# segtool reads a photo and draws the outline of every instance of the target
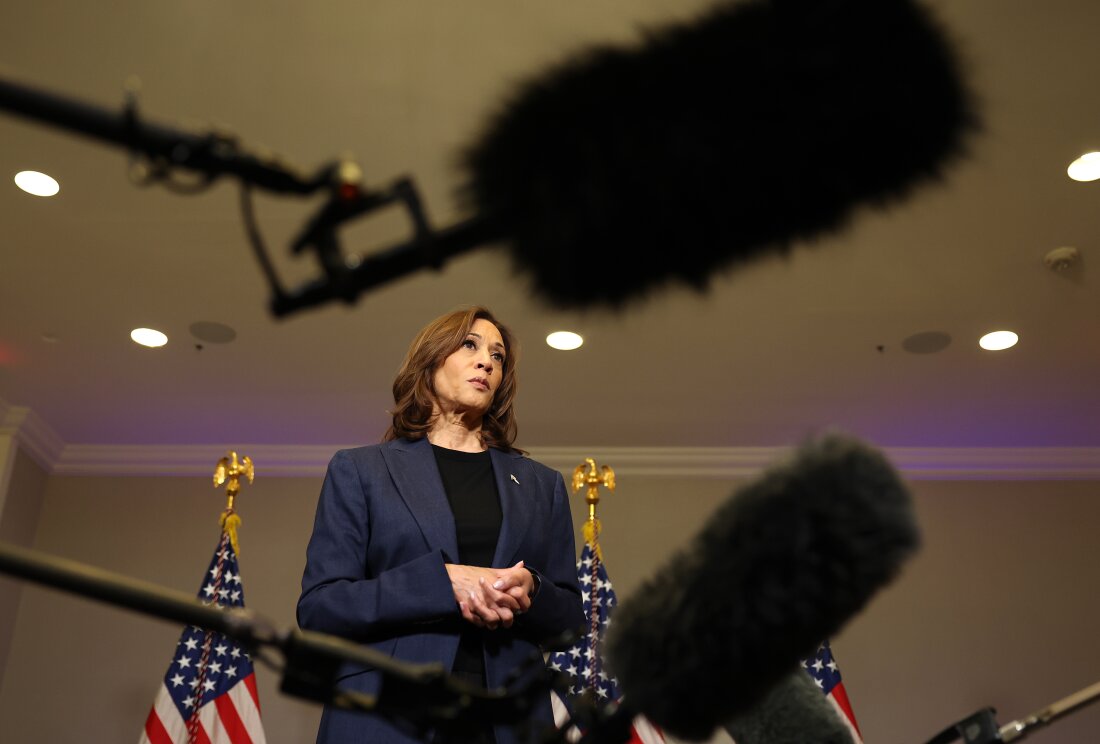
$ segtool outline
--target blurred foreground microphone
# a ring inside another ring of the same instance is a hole
[[[769,691],[762,701],[747,712],[722,724],[737,744],[853,744],[853,739],[839,712],[830,704],[815,681],[801,668],[789,675]]]
[[[524,85],[465,156],[470,175],[465,197],[498,235],[507,236],[516,268],[531,275],[536,291],[558,306],[621,305],[674,278],[704,289],[712,273],[765,251],[785,251],[791,242],[812,239],[841,227],[859,205],[882,206],[905,197],[916,184],[940,177],[944,166],[962,154],[965,139],[977,118],[954,52],[938,23],[914,0],[753,0],[721,4],[696,21],[652,30],[636,48],[597,48]],[[582,273],[605,278],[598,290],[577,278]]]
[[[714,514],[694,541],[619,606],[608,637],[609,668],[618,678],[628,713],[640,712],[676,736],[691,740],[705,740],[716,728],[751,710],[824,639],[831,636],[895,575],[920,542],[908,491],[881,453],[853,439],[834,435],[808,443],[786,464],[774,468],[740,490]]]

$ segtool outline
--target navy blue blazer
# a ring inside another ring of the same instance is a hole
[[[319,501],[296,613],[300,627],[357,640],[397,659],[418,663],[441,662],[449,669],[453,663],[462,629],[470,627],[461,616],[444,563],[459,563],[454,519],[429,441],[400,440],[337,452],[330,462]],[[521,455],[490,449],[491,460],[504,518],[491,567],[510,567],[520,560],[539,575],[541,585],[527,613],[518,616],[511,628],[484,632],[486,678],[490,687],[499,686],[548,639],[585,624],[576,572],[573,527],[564,481],[561,474]],[[417,741],[378,716],[347,712],[325,707],[317,739],[325,744],[403,744]],[[350,667],[343,670],[339,686],[375,695],[381,684],[380,672],[367,667]],[[497,744],[517,741],[508,727],[496,727]],[[548,697],[537,718],[552,721]]]

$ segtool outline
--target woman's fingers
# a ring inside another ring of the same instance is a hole
[[[486,604],[483,598],[474,590],[469,593],[469,601],[471,609],[484,623],[485,627],[491,629],[495,629],[499,624],[501,619],[496,609]]]
[[[459,602],[460,611],[465,620],[478,627],[484,627],[484,623],[481,618],[473,614],[469,605],[465,602]]]
[[[503,570],[452,564],[446,566],[462,616],[467,621],[477,626],[492,629],[499,627],[511,627],[517,615],[527,611],[530,606],[529,589],[524,585],[531,582],[530,575],[521,561],[514,566]]]
[[[521,605],[514,596],[507,592],[498,591],[488,584],[484,579],[479,579],[479,585],[484,594],[484,598],[487,603],[500,609],[506,608],[511,611],[515,611],[521,609]]]

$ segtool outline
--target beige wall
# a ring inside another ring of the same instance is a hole
[[[927,547],[895,586],[884,593],[833,643],[868,744],[920,743],[949,723],[987,704],[1000,708],[1005,723],[1100,678],[1100,649],[1094,630],[1100,617],[1100,573],[1095,534],[1100,521],[1100,483],[923,482],[914,484]],[[38,742],[132,741],[136,738],[180,631],[177,627],[43,589],[26,587],[18,612],[13,645],[0,689],[0,719],[5,741]],[[36,547],[184,591],[195,592],[218,537],[217,516],[224,503],[205,478],[48,478]],[[624,597],[694,530],[734,486],[718,480],[620,479],[619,491],[602,504],[604,554],[619,596]],[[284,626],[291,623],[319,479],[268,479],[260,478],[242,496],[241,566],[248,605]],[[266,730],[272,744],[313,740],[319,709],[279,695],[274,673],[258,669]],[[1067,744],[1098,740],[1100,705],[1029,739],[1040,744]],[[585,512],[582,498],[573,498],[577,525]]]
[[[0,540],[22,546],[32,546],[37,528],[47,479],[46,473],[12,442],[10,449],[5,451],[9,459],[7,484],[0,480]],[[0,694],[2,694],[3,675],[12,643],[19,608],[24,589],[23,583],[0,574]]]

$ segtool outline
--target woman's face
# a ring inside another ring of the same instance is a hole
[[[459,349],[449,355],[433,374],[433,386],[440,410],[444,412],[474,413],[480,417],[490,408],[495,393],[502,379],[505,360],[505,349],[502,337],[495,325],[484,319],[477,319]]]

